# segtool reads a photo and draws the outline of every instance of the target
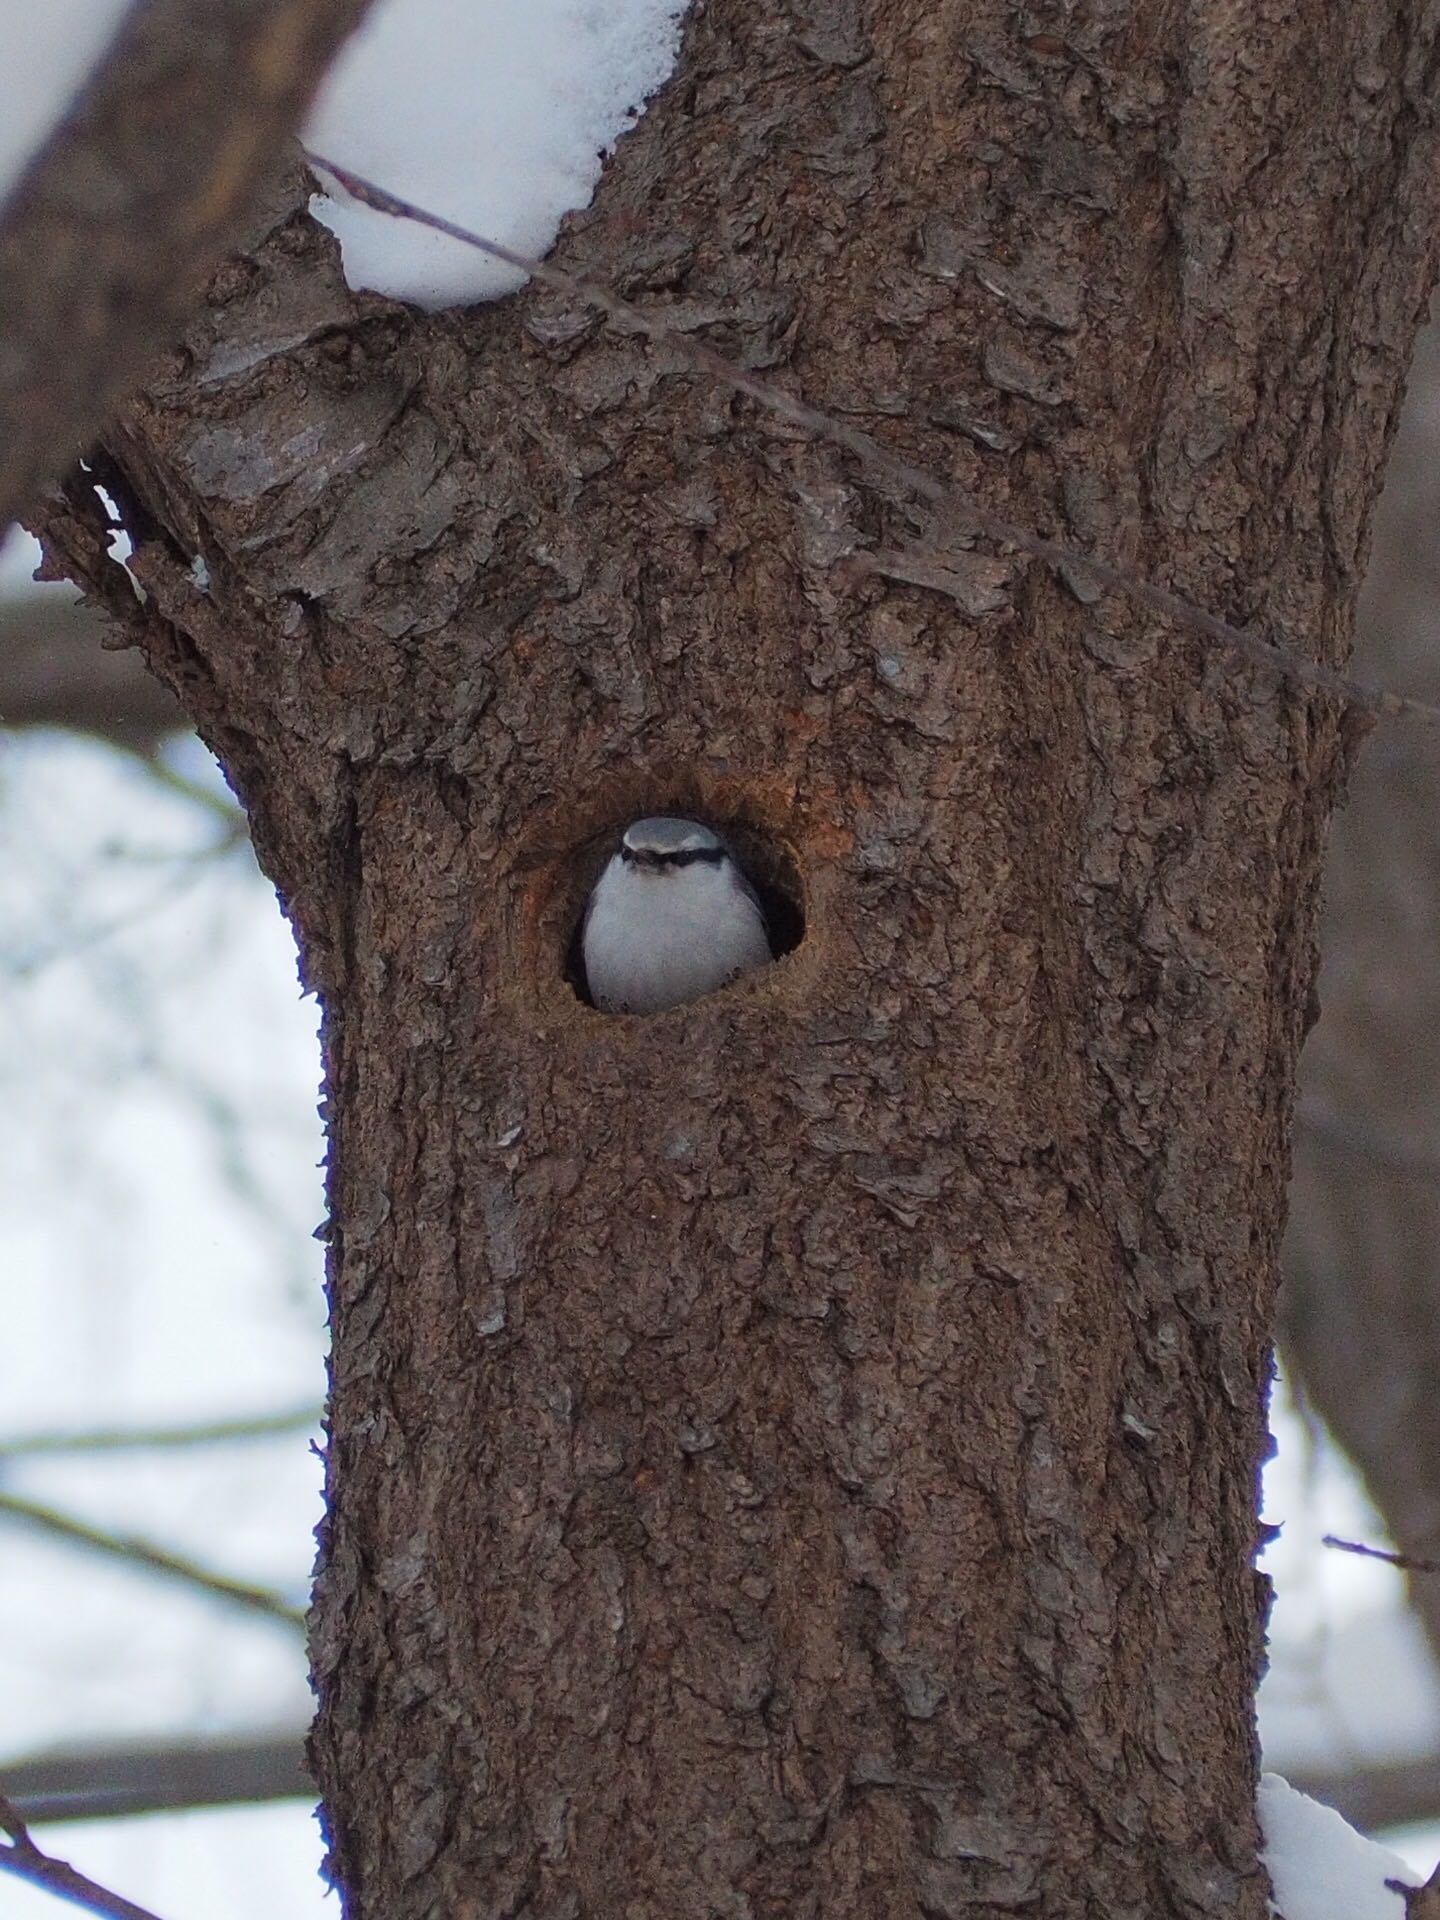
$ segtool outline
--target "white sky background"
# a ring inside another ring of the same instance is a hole
[[[42,0],[0,0],[0,200],[7,194],[24,165],[107,46],[127,8],[128,0]]]
[[[0,1438],[32,1429],[197,1419],[276,1410],[319,1399],[323,1389],[319,1151],[314,1005],[298,997],[293,950],[269,889],[208,810],[105,749],[51,735],[4,742],[0,766]],[[385,0],[317,109],[310,144],[399,193],[528,251],[544,252],[564,211],[588,200],[605,150],[668,70],[677,34],[674,0]],[[303,1664],[288,1632],[0,1523],[0,1760],[92,1739],[267,1729],[306,1712]],[[1274,1670],[1261,1698],[1270,1764],[1427,1752],[1440,1745],[1440,1689],[1389,1570],[1322,1549],[1324,1531],[1376,1542],[1381,1532],[1351,1474],[1282,1407],[1280,1457],[1266,1473],[1266,1512],[1287,1530],[1266,1561],[1278,1580]],[[119,1529],[133,1528],[217,1567],[304,1598],[318,1513],[318,1469],[303,1438],[211,1449],[186,1461],[155,1453],[0,1467],[0,1483]],[[306,1808],[284,1806],[54,1827],[41,1840],[169,1920],[309,1920],[323,1912],[318,1837]],[[125,0],[0,0],[0,196],[114,30]],[[352,279],[425,304],[492,296],[512,286],[478,256],[353,206],[323,209],[340,233]],[[58,1920],[52,1897],[0,1877],[5,1920]],[[1271,1807],[1303,1860],[1323,1843],[1279,1794]],[[0,593],[21,590],[29,562],[15,545],[0,560]],[[1300,1888],[1289,1920],[1333,1920]],[[215,778],[192,746],[179,770],[199,783]],[[1414,1839],[1413,1865],[1428,1871],[1440,1837]]]

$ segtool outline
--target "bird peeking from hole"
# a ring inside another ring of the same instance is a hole
[[[775,957],[765,913],[755,890],[721,836],[703,824],[681,817],[648,817],[631,823],[588,898],[582,929],[580,952],[592,1003],[606,1012],[645,1014],[663,1011],[707,994]]]

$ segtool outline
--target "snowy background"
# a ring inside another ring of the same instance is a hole
[[[111,1532],[132,1533],[303,1605],[320,1495],[308,1415],[324,1393],[315,1006],[299,997],[292,944],[208,758],[179,736],[154,765],[82,737],[35,731],[0,736],[0,984],[6,1016],[0,1026],[0,1497],[42,1504]],[[605,151],[669,70],[679,29],[671,0],[532,0],[524,7],[388,0],[342,60],[311,122],[311,147],[422,204],[529,252],[544,252],[564,211],[589,198]],[[0,1769],[49,1749],[301,1729],[309,1710],[297,1630],[50,1536],[0,1507]],[[1391,1569],[1322,1548],[1322,1533],[1382,1543],[1383,1530],[1352,1473],[1280,1393],[1275,1414],[1281,1450],[1266,1474],[1265,1512],[1283,1531],[1266,1559],[1280,1589],[1261,1715],[1268,1764],[1282,1772],[1440,1752],[1440,1681]],[[308,1806],[292,1803],[38,1828],[40,1843],[172,1920],[300,1920],[322,1912],[318,1835]],[[104,47],[125,7],[117,0],[0,0],[0,196]],[[1288,1920],[1400,1920],[1379,1854],[1275,1784],[1261,1798]],[[352,280],[428,304],[496,296],[514,285],[481,257],[339,199],[316,205],[340,236]],[[59,1451],[33,1445],[69,1433],[293,1414],[286,1432],[221,1445]],[[0,605],[52,603],[69,590],[29,585],[34,553],[18,535],[0,553]],[[10,1920],[56,1920],[52,1896],[0,1878],[0,1911]],[[1420,1878],[1435,1863],[1440,1831],[1390,1837]]]

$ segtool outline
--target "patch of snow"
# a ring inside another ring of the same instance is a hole
[[[1414,1874],[1396,1854],[1355,1832],[1338,1813],[1290,1787],[1278,1774],[1264,1774],[1256,1802],[1264,1840],[1263,1856],[1273,1887],[1272,1911],[1284,1920],[1405,1920],[1404,1895],[1386,1886],[1387,1879],[1396,1879],[1406,1886],[1415,1884]]]
[[[0,5],[0,204],[9,196],[26,164],[58,123],[105,52],[128,8],[129,0],[45,0],[41,6]]]
[[[1376,1837],[1408,1863],[1411,1880],[1423,1884],[1431,1875],[1440,1856],[1440,1822],[1420,1820],[1382,1830]]]
[[[533,256],[548,251],[564,213],[588,204],[605,155],[673,67],[686,0],[526,0],[526,4],[475,4],[470,0],[380,0],[333,67],[304,130],[307,147],[425,209]],[[337,186],[312,200],[312,210],[340,239],[348,282],[431,308],[489,300],[517,290],[524,276],[450,239],[359,205]]]

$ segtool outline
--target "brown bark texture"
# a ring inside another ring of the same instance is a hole
[[[1322,1017],[1306,1052],[1281,1323],[1283,1345],[1305,1391],[1362,1472],[1398,1546],[1409,1558],[1440,1560],[1440,1461],[1433,1384],[1440,1371],[1440,1128],[1435,1123],[1440,992],[1440,758],[1429,741],[1395,730],[1367,746],[1334,834],[1323,940]],[[1440,331],[1425,332],[1414,359],[1404,425],[1397,439],[1361,606],[1357,651],[1372,677],[1424,698],[1440,692],[1434,637],[1440,578],[1435,535],[1440,521]],[[1412,1599],[1440,1650],[1440,1580],[1425,1575],[1412,1581]]]
[[[0,208],[0,530],[79,454],[175,329],[300,119],[333,54],[364,12],[369,0],[140,0],[119,28],[114,45],[74,107]]]
[[[218,280],[182,351],[108,436],[101,471],[136,536],[147,652],[226,761],[326,1008],[334,1345],[326,1523],[313,1621],[317,1767],[351,1920],[1079,1916],[1259,1920],[1252,1705],[1265,1598],[1251,1564],[1293,1073],[1311,998],[1320,849],[1346,755],[1337,703],[1235,664],[1115,601],[973,545],[910,500],[554,293],[432,319],[347,293],[294,199]],[[691,18],[679,71],[622,146],[558,254],[1001,506],[1331,663],[1346,655],[1372,497],[1435,254],[1434,21],[1390,0],[1257,12],[1222,2],[1024,13],[990,0],[714,0]],[[671,1015],[607,1018],[577,997],[566,959],[588,879],[626,818],[691,810],[730,828],[805,935],[777,965]],[[98,512],[77,482],[47,532],[82,579],[111,592]]]

